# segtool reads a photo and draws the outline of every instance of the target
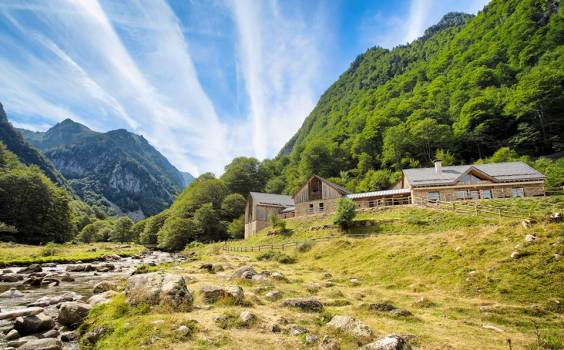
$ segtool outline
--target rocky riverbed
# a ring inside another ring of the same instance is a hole
[[[140,256],[123,258],[117,255],[107,256],[104,260],[86,263],[62,264],[48,263],[9,267],[0,270],[0,335],[0,349],[37,350],[78,349],[78,335],[75,330],[91,307],[110,298],[117,283],[130,275],[141,265],[156,265],[172,261],[179,258],[163,252],[153,252]]]

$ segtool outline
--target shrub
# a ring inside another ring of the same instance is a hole
[[[356,205],[351,199],[347,198],[340,198],[337,202],[337,208],[336,213],[334,219],[334,224],[339,225],[342,229],[346,229],[350,227],[356,215]]]
[[[269,221],[271,224],[274,230],[277,234],[288,234],[292,231],[288,229],[286,225],[286,221],[280,218],[276,215],[275,214],[271,214],[270,216],[269,214]]]
[[[54,242],[49,242],[42,248],[41,252],[41,256],[47,257],[48,256],[53,256],[59,253],[59,249],[56,244],[52,243]]]
[[[238,218],[232,221],[228,226],[227,231],[230,237],[234,239],[239,239],[244,238],[245,223],[244,222],[244,215],[243,215]]]
[[[129,217],[125,216],[118,219],[114,227],[111,231],[109,235],[110,240],[114,242],[125,242],[132,241],[133,237],[132,229],[133,221]]]
[[[296,250],[299,252],[305,252],[310,251],[314,244],[314,241],[308,239],[300,243],[296,246]]]
[[[283,264],[292,264],[296,262],[296,258],[281,252],[271,250],[260,254],[257,256],[257,260],[262,261],[276,261]]]
[[[167,211],[165,211],[146,219],[146,223],[145,227],[143,231],[140,235],[139,240],[140,243],[146,245],[152,245],[157,244],[157,235],[159,231],[162,227],[170,215]]]
[[[167,220],[159,231],[157,239],[159,248],[169,251],[178,251],[184,249],[187,243],[194,240],[200,232],[193,219],[185,219],[176,217],[172,217]]]

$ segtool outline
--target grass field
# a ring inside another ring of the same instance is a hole
[[[74,244],[70,243],[62,244],[50,244],[43,246],[17,244],[13,243],[0,243],[0,267],[15,265],[35,263],[54,262],[71,262],[80,260],[85,261],[98,259],[108,255],[116,254],[124,256],[136,255],[142,252],[145,248],[139,245],[131,244],[100,243],[82,244]]]
[[[351,315],[368,325],[377,336],[392,333],[405,334],[418,349],[509,349],[508,338],[513,349],[562,349],[564,345],[564,261],[554,254],[563,254],[564,224],[548,223],[540,220],[531,228],[525,229],[518,219],[465,215],[422,208],[397,208],[379,212],[359,214],[358,220],[372,220],[377,225],[358,229],[351,233],[371,233],[370,237],[358,238],[334,229],[311,229],[331,223],[330,217],[287,220],[292,233],[286,236],[267,236],[265,231],[249,240],[228,243],[233,246],[285,242],[335,234],[340,236],[330,240],[301,245],[299,250],[293,249],[271,252],[233,253],[222,250],[222,243],[193,248],[200,260],[189,263],[166,265],[167,270],[193,277],[189,288],[195,292],[196,304],[203,304],[197,291],[204,284],[225,285],[232,270],[242,265],[251,265],[258,270],[279,271],[289,278],[287,282],[271,280],[261,282],[239,281],[247,296],[248,306],[215,305],[210,309],[197,309],[187,314],[129,307],[123,298],[116,298],[113,303],[97,308],[88,320],[89,328],[102,325],[112,330],[93,348],[100,349],[307,349],[319,346],[305,344],[304,336],[294,337],[287,334],[270,332],[269,325],[280,317],[307,328],[312,334],[333,336],[344,349],[359,349],[351,338],[330,330],[325,324],[334,315]],[[281,307],[280,303],[267,300],[263,294],[274,289],[280,291],[284,298],[315,296],[326,306],[322,314],[307,314]],[[219,328],[212,320],[217,315],[236,315],[245,308],[257,314],[259,320],[251,327]],[[368,310],[367,304],[388,302],[412,312],[413,316],[401,317]],[[224,265],[226,272],[210,274],[198,268],[204,262]],[[191,333],[180,338],[174,331],[180,324],[189,324]],[[525,242],[526,234],[536,234],[535,242]],[[514,250],[522,254],[518,260],[510,257]],[[358,285],[350,282],[351,277],[360,280]],[[516,205],[510,201],[504,201],[503,205]]]

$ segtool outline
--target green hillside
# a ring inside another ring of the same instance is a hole
[[[469,163],[489,157],[502,147],[508,147],[520,155],[535,157],[564,151],[562,113],[564,107],[564,19],[559,0],[493,0],[475,17],[463,14],[448,14],[436,25],[428,29],[423,37],[409,44],[390,50],[374,47],[361,54],[323,95],[300,129],[281,151],[277,159],[280,174],[271,181],[271,188],[291,193],[313,172],[354,189],[364,191],[385,187],[397,177],[393,172],[406,167],[427,166],[437,157],[445,163]],[[392,169],[377,174],[373,169]]]

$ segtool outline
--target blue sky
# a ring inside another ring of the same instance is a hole
[[[235,156],[272,157],[297,130],[322,94],[360,53],[373,46],[392,47],[412,41],[449,11],[475,13],[483,8],[488,0],[400,0],[396,1],[320,0],[315,1],[271,0],[98,0],[0,0],[0,99],[14,125],[34,130],[44,130],[67,117],[100,131],[124,128],[143,135],[178,168],[196,174],[211,170],[220,175],[224,166]]]

